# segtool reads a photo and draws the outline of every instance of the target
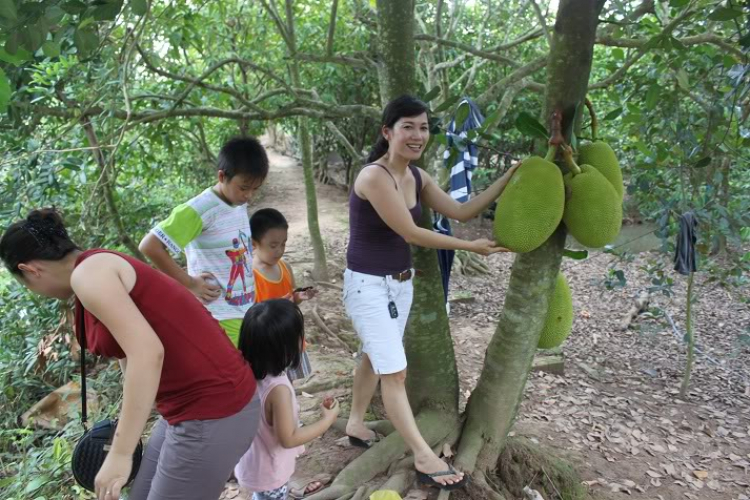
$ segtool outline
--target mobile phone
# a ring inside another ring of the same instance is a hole
[[[314,288],[313,286],[308,286],[306,287],[301,287],[294,290],[294,293],[306,292]]]

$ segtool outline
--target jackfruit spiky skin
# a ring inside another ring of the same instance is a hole
[[[624,189],[622,173],[616,155],[610,146],[606,143],[602,141],[598,141],[591,143],[587,143],[579,148],[579,163],[591,165],[595,168],[611,183],[622,201],[624,194]]]
[[[563,220],[569,232],[578,242],[587,247],[594,248],[599,248],[613,242],[617,237],[620,231],[622,220],[622,201],[612,185],[598,170],[589,165],[580,165],[581,173],[574,176],[570,173],[566,174],[564,178],[568,194],[565,205]]]
[[[498,244],[517,253],[529,252],[541,246],[552,234],[559,225],[562,218],[565,202],[565,192],[562,174],[557,165],[537,156],[526,159],[513,175],[498,200],[494,220],[494,234]]]
[[[543,349],[549,349],[557,347],[568,337],[571,331],[573,322],[573,312],[571,291],[563,274],[559,273],[557,277],[554,292],[549,304],[549,308],[538,344],[538,348]]]

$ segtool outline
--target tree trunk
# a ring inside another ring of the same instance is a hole
[[[314,259],[312,275],[315,280],[327,282],[329,278],[324,243],[321,235],[318,217],[317,198],[313,166],[313,156],[312,141],[307,118],[301,117],[298,121],[300,147],[304,174],[307,211],[307,219]],[[294,18],[292,0],[286,0],[286,38],[290,55],[290,74],[293,88],[302,88],[298,62],[296,55],[295,23]]]
[[[416,59],[414,35],[414,26],[415,4],[414,0],[377,0],[377,13],[380,50],[379,78],[381,90],[381,99],[385,103],[398,96],[416,92]]]
[[[414,279],[414,299],[405,334],[405,345],[408,363],[407,391],[412,408],[415,413],[426,407],[435,408],[457,416],[458,410],[458,375],[448,319],[445,310],[441,276],[435,249],[412,247],[414,268],[420,271],[420,276]],[[381,91],[384,105],[392,99],[404,94],[414,94],[416,90],[416,60],[414,38],[414,11],[415,5],[413,0],[378,0],[377,5],[379,30],[381,45]],[[424,210],[420,225],[428,229],[432,227],[430,210]]]
[[[487,351],[483,370],[476,389],[471,396],[467,409],[467,422],[459,445],[457,465],[461,470],[485,474],[494,470],[508,433],[517,414],[530,368],[547,311],[549,299],[560,267],[566,231],[562,225],[547,242],[533,252],[517,255],[513,266],[502,315]],[[561,0],[555,24],[548,66],[547,94],[544,116],[549,119],[555,111],[561,113],[562,132],[568,142],[574,123],[575,111],[585,97],[591,68],[597,20],[604,3],[599,0]]]
[[[322,281],[328,281],[329,278],[324,244],[319,227],[317,200],[313,166],[312,141],[307,118],[299,118],[299,137],[304,175],[307,211],[307,221],[313,250],[314,260],[314,264],[312,275],[315,280]],[[295,86],[300,85],[295,82]]]

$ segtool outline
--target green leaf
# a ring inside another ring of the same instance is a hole
[[[99,43],[99,39],[96,31],[92,28],[85,28],[83,29],[76,29],[74,36],[74,42],[80,54],[85,57],[96,49]]]
[[[1,67],[0,70],[0,112],[5,112],[9,103],[12,92],[11,86],[6,74]]]
[[[439,94],[440,92],[440,87],[439,85],[434,87],[424,96],[422,100],[426,103],[428,103],[435,99]]]
[[[60,45],[52,41],[48,41],[43,44],[42,49],[43,53],[48,57],[53,58],[59,57],[61,50]]]
[[[132,12],[137,15],[141,16],[146,14],[148,9],[148,5],[147,0],[131,0],[130,4]]]
[[[669,5],[672,7],[680,8],[686,6],[689,2],[689,0],[670,0]]]
[[[28,26],[20,32],[20,45],[33,53],[40,49],[44,41],[44,36],[46,36],[46,32],[42,33],[37,26]]]
[[[646,94],[645,103],[646,109],[650,110],[654,109],[660,95],[660,88],[658,84],[652,84]]]
[[[617,118],[621,115],[623,111],[623,107],[618,107],[604,116],[603,121],[609,121],[613,120]]]
[[[122,9],[123,4],[123,0],[103,0],[93,11],[93,15],[96,20],[103,21],[110,21],[115,19]]]
[[[742,10],[722,6],[713,11],[708,17],[709,20],[718,21],[727,21],[735,19],[742,16]]]
[[[645,156],[649,157],[653,156],[653,152],[641,141],[639,140],[634,143],[634,144],[637,149]]]
[[[44,16],[47,21],[50,25],[55,25],[61,22],[65,14],[65,12],[60,7],[56,5],[51,5],[46,11]]]
[[[22,48],[18,48],[14,54],[10,54],[4,47],[0,47],[0,60],[17,66],[21,66],[25,62],[33,59],[33,54],[30,52]]]
[[[576,260],[582,260],[588,258],[589,253],[588,250],[577,250],[563,249],[563,256]]]
[[[18,17],[16,5],[14,0],[0,0],[0,17],[4,17],[14,23],[18,21]]]
[[[32,493],[40,488],[48,481],[48,477],[38,477],[31,480],[26,486],[24,490],[25,493]]]
[[[438,106],[433,112],[436,113],[440,113],[445,111],[452,107],[460,98],[460,96],[453,96],[449,97]]]
[[[79,0],[71,0],[63,4],[61,8],[66,12],[73,15],[79,15],[83,13],[87,9],[87,5],[83,2]]]
[[[612,50],[612,55],[615,59],[620,60],[624,60],[625,58],[625,52],[620,48],[616,48]]]
[[[676,78],[678,82],[679,85],[684,89],[689,90],[689,85],[688,76],[684,69],[680,68],[677,72],[676,74]]]
[[[712,158],[710,157],[705,157],[701,159],[693,166],[696,168],[703,168],[707,166],[711,163]]]
[[[17,479],[14,477],[5,477],[7,478],[0,479],[0,489],[4,488],[12,484]]]
[[[539,139],[548,140],[549,136],[546,129],[536,118],[525,112],[521,112],[515,120],[515,126],[524,135]]]

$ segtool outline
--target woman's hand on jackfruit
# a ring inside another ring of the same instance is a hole
[[[471,247],[469,250],[475,253],[483,255],[488,255],[499,252],[510,252],[510,250],[506,248],[498,246],[496,242],[492,240],[481,238],[471,242]]]
[[[519,161],[514,165],[507,170],[500,178],[498,182],[502,184],[503,190],[511,178],[520,166],[523,163]]]

